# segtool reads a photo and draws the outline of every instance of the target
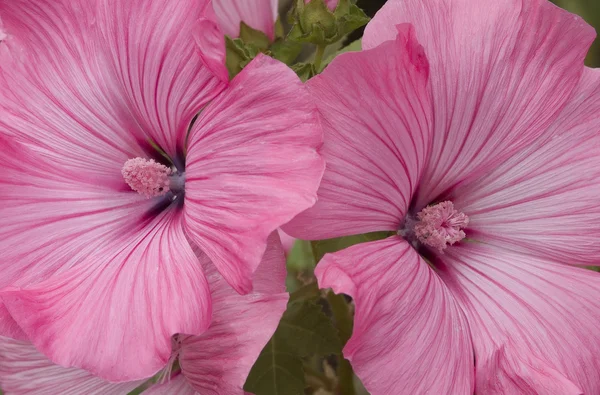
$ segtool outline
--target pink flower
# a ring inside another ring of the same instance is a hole
[[[383,240],[362,244],[326,256],[315,271],[321,286],[352,295],[356,309],[354,332],[344,351],[371,394],[473,394],[475,387],[478,394],[600,394],[600,275],[575,266],[600,264],[600,72],[583,67],[583,61],[595,31],[578,17],[543,0],[519,1],[390,0],[367,27],[361,53],[344,54],[308,84],[321,109],[326,135],[322,152],[328,164],[316,205],[283,229],[296,237],[312,240],[387,230],[398,234]]]
[[[272,234],[266,255],[254,277],[254,292],[248,295],[241,296],[231,289],[210,263],[209,259],[201,255],[200,260],[207,273],[213,299],[214,314],[210,329],[200,336],[177,335],[173,336],[173,350],[170,359],[160,376],[162,384],[153,385],[143,394],[192,394],[196,393],[220,395],[241,394],[243,385],[254,362],[273,333],[286,306],[288,295],[284,292],[285,266],[281,245],[276,234]],[[145,379],[122,383],[109,383],[79,368],[64,368],[54,364],[36,350],[29,342],[0,337],[0,386],[9,394],[99,394],[126,394],[144,383]]]
[[[75,2],[68,0],[0,0],[0,14],[8,37],[0,45],[0,216],[5,223],[0,232],[0,301],[0,335],[28,339],[54,363],[86,369],[111,381],[133,380],[148,377],[163,367],[171,355],[171,335],[178,333],[200,336],[219,313],[212,304],[207,280],[192,247],[198,246],[230,285],[242,294],[252,291],[252,277],[264,253],[269,234],[314,202],[324,164],[315,150],[321,138],[313,103],[296,75],[283,64],[261,55],[228,85],[223,82],[223,36],[210,17],[210,3],[193,1],[102,0]]]
[[[213,0],[214,9],[218,19],[220,26],[225,34],[234,38],[238,37],[240,33],[240,23],[243,22],[252,28],[264,32],[273,41],[275,33],[274,27],[278,16],[278,0]]]

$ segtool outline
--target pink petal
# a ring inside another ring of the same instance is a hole
[[[22,330],[16,321],[12,317],[4,304],[5,303],[0,302],[0,337],[6,337],[19,340],[28,340],[26,334]]]
[[[291,236],[286,233],[281,229],[278,229],[277,231],[281,240],[282,244],[282,245],[287,256],[293,247],[295,242],[297,239]]]
[[[295,237],[311,240],[386,230],[397,230],[409,206],[425,162],[430,140],[430,103],[426,88],[428,67],[426,59],[422,55],[422,47],[415,41],[412,28],[406,25],[397,40],[368,51],[344,54],[335,59],[322,74],[310,80],[308,85],[322,115],[326,141],[321,151],[327,163],[327,168],[318,193],[319,199],[314,207],[296,217],[284,230]]]
[[[334,254],[327,254],[314,271],[321,287],[332,287],[335,292],[348,294],[353,297],[356,307],[353,336],[344,349],[344,356],[350,360],[357,374],[372,394],[473,394],[473,355],[469,331],[466,320],[453,297],[437,275],[408,243],[398,237],[392,237],[384,240],[357,245]]]
[[[514,379],[534,387],[568,387],[564,380],[569,380],[586,395],[600,393],[600,335],[597,328],[600,323],[600,273],[561,264],[480,243],[464,243],[447,249],[442,259],[445,265],[437,265],[442,276],[459,302],[469,321],[477,365],[476,377],[481,373],[485,378],[478,378],[478,383],[492,380],[495,375],[515,375]],[[507,360],[499,364],[493,361],[501,347],[505,347],[504,353]],[[489,371],[496,365],[500,371]],[[494,386],[493,382],[482,385]]]
[[[143,392],[143,395],[194,395],[198,393],[194,389],[190,384],[183,374],[179,374],[167,382],[160,384],[156,384],[152,386],[148,389]]]
[[[493,395],[515,394],[534,395],[554,395],[558,394],[573,395],[583,395],[583,392],[561,374],[534,357],[523,355],[519,355],[514,352],[514,345],[500,347],[489,359],[483,362],[477,377],[477,393]],[[512,353],[506,349],[513,349]]]
[[[201,50],[198,53],[207,67],[218,77],[225,82],[229,81],[229,74],[225,62],[226,53],[225,40],[214,11],[212,3],[207,3],[204,10],[203,15],[197,22],[198,27],[194,32],[194,37],[198,46]]]
[[[597,201],[600,194],[600,125],[600,74],[597,70],[587,69],[575,93],[558,119],[536,144],[516,155],[477,181],[466,185],[455,192],[455,204],[460,205],[471,221],[469,227],[472,237],[505,246],[510,249],[517,249],[560,262],[575,264],[598,264],[600,255],[600,206]]]
[[[324,165],[316,150],[322,138],[314,106],[304,86],[293,72],[284,65],[266,56],[260,55],[233,80],[228,90],[203,111],[190,133],[186,172],[185,221],[190,237],[211,259],[228,282],[239,292],[248,293],[251,289],[251,275],[260,262],[269,234],[301,211],[313,205]]]
[[[211,287],[214,308],[213,319],[209,330],[200,336],[189,336],[183,342],[180,357],[182,372],[198,393],[205,395],[239,395],[244,393],[242,389],[251,368],[265,345],[272,336],[287,305],[288,295],[285,291],[285,258],[278,235],[275,231],[270,237],[267,251],[253,278],[254,293],[242,296],[234,291],[214,268],[207,256],[200,258],[206,270]]]
[[[120,383],[110,383],[92,375],[84,370],[73,368],[66,368],[53,364],[34,347],[29,342],[0,337],[0,386],[6,395],[53,395],[57,394],[66,395],[79,395],[83,394],[90,395],[125,395],[143,383],[139,381]]]
[[[223,84],[204,66],[193,37],[202,4],[195,0],[170,0],[158,2],[111,0],[78,3],[65,1],[35,0],[1,1],[0,10],[8,37],[3,43],[3,65],[0,71],[0,108],[5,116],[0,121],[0,132],[14,134],[36,146],[59,163],[78,168],[82,172],[108,172],[129,158],[139,156],[149,147],[148,141],[152,140],[170,154],[182,149],[189,124],[196,113],[223,88]]]
[[[274,40],[274,26],[277,19],[278,11],[278,0],[213,0],[214,7],[221,28],[225,34],[233,38],[238,38],[240,31],[240,23],[243,22],[254,29],[264,32],[270,39]]]
[[[181,223],[181,215],[165,212],[138,232],[122,234],[120,239],[109,239],[92,253],[87,262],[62,271],[36,286],[4,291],[1,296],[9,311],[36,347],[54,362],[67,367],[80,367],[111,381],[135,380],[151,376],[165,365],[171,354],[171,336],[176,333],[200,334],[209,326],[211,313],[209,288],[197,259],[186,240]],[[81,244],[93,241],[82,236]]]
[[[538,136],[555,120],[565,105],[582,74],[584,58],[595,35],[594,30],[579,17],[562,10],[546,0],[485,0],[481,1],[459,0],[390,0],[367,27],[363,43],[363,48],[371,48],[395,37],[397,24],[410,23],[415,25],[418,39],[422,41],[431,64],[431,91],[433,99],[435,128],[432,151],[416,201],[416,207],[421,207],[433,201],[443,201],[448,189],[465,180],[486,173]]]

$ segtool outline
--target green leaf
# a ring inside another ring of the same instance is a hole
[[[301,43],[288,40],[284,40],[280,39],[273,44],[270,49],[270,54],[276,59],[281,61],[286,64],[291,66],[297,58],[302,50],[302,45]]]
[[[320,71],[323,71],[327,65],[333,61],[337,56],[343,53],[350,52],[358,52],[362,50],[362,39],[359,39],[342,48],[336,52],[326,58],[324,61]]]
[[[240,24],[240,34],[239,38],[247,45],[249,44],[254,46],[260,50],[260,51],[264,51],[269,48],[271,42],[268,36],[263,32],[259,30],[254,29],[249,26],[242,21]]]
[[[323,356],[341,353],[342,345],[337,332],[330,320],[323,312],[320,305],[304,300],[296,302],[290,302],[274,335],[262,351],[251,371],[246,382],[244,389],[257,395],[303,395],[305,385],[304,372],[302,366],[302,357],[313,356]]]
[[[300,357],[282,352],[279,345],[275,339],[271,339],[263,350],[252,368],[244,387],[244,390],[258,395],[304,395],[305,382],[302,364]]]
[[[306,356],[313,355],[324,356],[332,354],[340,354],[342,346],[337,331],[330,320],[323,312],[321,307],[313,302],[297,302],[293,302],[289,304],[275,333],[274,337],[278,343],[282,344],[284,351],[300,356]]]
[[[251,59],[250,55],[245,47],[243,42],[239,39],[232,39],[225,35],[226,53],[226,66],[229,72],[230,79],[234,77],[241,71],[243,67],[242,65],[250,61]]]
[[[300,79],[304,82],[316,75],[316,72],[312,63],[298,63],[294,65],[293,64],[292,68],[300,78]]]
[[[354,245],[356,244],[373,241],[384,239],[395,234],[395,232],[384,231],[382,232],[375,232],[364,234],[331,239],[316,241],[311,242],[316,261],[320,261],[325,254],[339,251]]]
[[[371,20],[360,8],[355,5],[350,5],[350,9],[348,13],[338,18],[337,22],[338,26],[338,34],[340,37],[345,35],[367,24]]]

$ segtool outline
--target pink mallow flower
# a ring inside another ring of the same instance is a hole
[[[240,24],[243,22],[252,28],[264,32],[272,41],[275,37],[275,25],[278,15],[278,0],[213,0],[214,9],[220,26],[225,34],[233,38],[239,37],[240,31]]]
[[[308,241],[383,230],[397,233],[383,240],[360,244],[325,257],[315,270],[320,285],[352,296],[356,306],[353,336],[343,351],[371,394],[600,394],[600,274],[576,266],[600,264],[600,71],[583,67],[584,58],[595,33],[583,20],[543,0],[390,0],[368,26],[363,40],[364,52],[343,54],[308,84],[322,112],[326,140],[322,152],[328,165],[315,207],[302,214],[283,230]]]
[[[135,380],[153,375],[170,359],[172,334],[201,335],[219,313],[212,304],[207,280],[193,247],[198,247],[233,288],[244,295],[252,290],[252,278],[265,250],[269,234],[314,202],[324,163],[315,150],[321,139],[316,110],[304,86],[290,68],[266,56],[259,56],[227,86],[223,55],[223,35],[211,18],[209,1],[175,0],[0,0],[0,12],[6,39],[0,43],[0,216],[4,222],[0,232],[0,335],[29,340],[52,361],[63,366],[82,368],[111,381]]]
[[[339,0],[323,0],[324,2],[331,11],[334,11],[337,7]],[[307,4],[311,2],[313,0],[305,0],[306,5]]]
[[[206,257],[201,255],[200,261],[206,272],[213,300],[214,313],[210,328],[200,336],[178,334],[172,337],[172,353],[167,364],[157,376],[155,384],[147,383],[144,395],[175,394],[237,395],[243,393],[242,389],[252,365],[275,330],[288,300],[284,285],[286,273],[283,250],[275,232],[271,237],[268,249],[253,279],[254,291],[250,294],[242,296],[236,293],[223,279]],[[7,395],[47,394],[76,395],[124,395],[143,384],[147,380],[139,380],[121,383],[110,383],[81,369],[61,367],[52,363],[28,341],[0,337],[0,386]]]

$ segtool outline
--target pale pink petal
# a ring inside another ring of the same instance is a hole
[[[63,0],[2,0],[0,10],[8,37],[2,44],[2,67],[0,71],[0,106],[3,116],[0,120],[0,132],[18,135],[21,139],[38,146],[41,151],[60,163],[83,172],[107,174],[130,158],[150,150],[149,139],[171,155],[182,149],[190,122],[196,113],[225,86],[204,65],[193,38],[202,4],[195,0],[142,1],[104,0],[85,2],[75,2]]]
[[[465,180],[485,173],[500,164],[516,150],[532,141],[555,120],[569,98],[583,71],[583,62],[590,45],[595,36],[594,30],[579,17],[562,10],[546,0],[389,0],[367,27],[363,43],[363,48],[371,48],[396,37],[396,25],[403,23],[414,23],[418,38],[423,44],[431,65],[431,90],[435,114],[434,119],[435,127],[432,152],[415,202],[417,209],[434,201],[446,200],[448,189]]]
[[[318,193],[319,199],[316,205],[298,216],[282,229],[296,237],[311,240],[386,230],[397,230],[409,206],[425,163],[429,145],[431,124],[430,115],[430,101],[426,90],[428,67],[420,45],[415,41],[412,28],[406,24],[397,39],[372,50],[340,55],[322,73],[307,83],[322,115],[325,139],[321,152],[328,165]]]
[[[600,195],[600,84],[600,74],[597,70],[587,69],[573,97],[558,119],[534,145],[514,156],[478,180],[454,191],[455,201],[470,218],[469,231],[471,237],[502,245],[512,250],[518,249],[564,263],[593,265],[600,263],[600,207],[597,200]]]
[[[315,149],[321,144],[322,134],[315,107],[304,86],[293,72],[283,64],[266,56],[260,55],[231,82],[228,89],[201,113],[190,134],[186,169],[185,222],[191,238],[211,259],[228,282],[239,292],[251,291],[251,277],[263,254],[269,234],[300,212],[314,204],[318,185],[325,165]]]
[[[84,370],[73,368],[64,368],[52,363],[29,342],[0,337],[0,386],[6,395],[79,395],[83,394],[90,395],[124,395],[138,387],[143,381],[138,381],[122,383],[110,383],[92,375]]]
[[[490,358],[483,361],[477,375],[477,393],[489,395],[519,394],[526,395],[554,395],[558,394],[571,395],[584,395],[581,390],[559,372],[549,367],[544,363],[533,356],[516,353],[514,347],[509,340],[507,346],[503,346],[496,350]],[[507,351],[510,347],[511,351]]]
[[[556,263],[528,255],[479,243],[463,243],[447,249],[441,263],[436,261],[439,274],[451,289],[466,315],[470,325],[477,366],[476,376],[483,374],[485,378],[478,378],[478,387],[481,380],[494,380],[494,375],[513,375],[515,379],[534,387],[548,388],[552,385],[567,388],[566,379],[586,394],[600,394],[600,339],[600,274],[593,271]],[[505,347],[504,354],[508,360],[500,363],[500,372],[490,372],[495,362],[488,360],[499,357],[497,353],[501,347]]]
[[[199,394],[207,395],[244,395],[243,387],[249,372],[264,346],[272,336],[287,305],[288,295],[285,291],[285,256],[278,236],[275,231],[269,238],[269,244],[264,257],[253,278],[254,292],[243,296],[236,293],[219,274],[206,256],[200,257],[210,282],[213,300],[213,320],[209,329],[202,336],[190,336],[183,340],[179,357],[183,374]]]
[[[233,38],[238,37],[240,32],[240,23],[243,22],[254,29],[264,32],[270,39],[274,39],[274,26],[277,19],[278,11],[278,0],[213,0],[213,5],[221,28],[225,34]]]
[[[355,371],[370,392],[374,394],[440,394],[473,395],[473,355],[469,331],[466,319],[449,291],[437,275],[407,242],[398,237],[392,237],[384,240],[357,245],[334,254],[327,254],[314,271],[321,287],[332,287],[335,292],[349,294],[354,300],[356,309],[353,336],[344,348],[344,355],[352,364]]]
[[[165,365],[171,355],[171,336],[176,333],[200,334],[209,326],[211,313],[210,296],[207,283],[197,259],[187,241],[181,223],[181,214],[165,212],[136,232],[122,234],[120,238],[104,239],[104,243],[92,252],[83,243],[94,241],[83,237],[80,243],[90,255],[87,262],[62,272],[35,286],[3,291],[0,295],[9,311],[36,347],[57,364],[83,368],[108,380],[118,381],[135,380],[151,376]]]
[[[177,376],[171,379],[167,382],[160,384],[156,384],[152,386],[148,389],[143,392],[143,395],[193,395],[197,394],[197,393],[188,381],[183,374],[178,374]]]

